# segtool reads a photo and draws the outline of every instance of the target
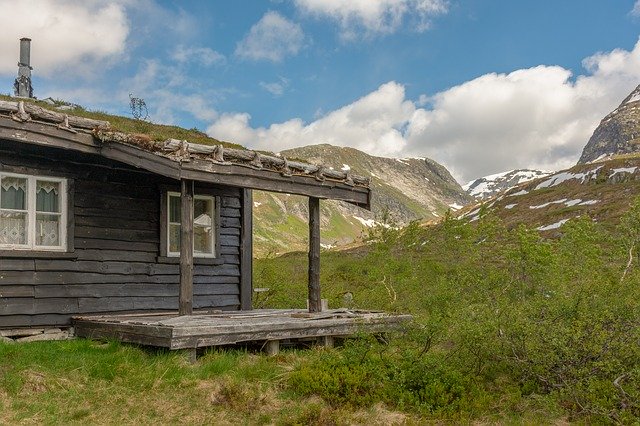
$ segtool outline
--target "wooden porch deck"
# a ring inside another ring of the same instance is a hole
[[[335,309],[313,313],[303,310],[265,310],[235,311],[215,313],[196,313],[186,316],[180,316],[176,313],[107,315],[74,317],[75,336],[90,338],[110,338],[126,342],[174,349],[191,349],[256,341],[275,342],[294,339],[344,337],[360,333],[375,333],[389,331],[399,327],[402,323],[411,319],[411,315],[397,315],[377,312],[341,309]]]

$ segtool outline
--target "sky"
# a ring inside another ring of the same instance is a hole
[[[613,109],[640,83],[640,1],[628,0],[262,0],[223,1],[111,0],[0,0],[0,93],[12,93],[21,36],[32,38],[33,93],[39,98],[53,97],[94,109],[130,117],[129,94],[145,100],[151,121],[199,129],[218,139],[236,142],[249,148],[275,151],[322,142],[353,147],[374,155],[393,157],[429,157],[445,165],[459,182],[516,168],[555,170],[573,166],[600,120]]]

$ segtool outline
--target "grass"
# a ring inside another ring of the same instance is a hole
[[[361,423],[380,424],[384,417],[404,419],[412,417],[401,413],[394,413],[379,405],[370,409],[351,411],[333,407],[317,397],[305,397],[283,390],[283,377],[301,358],[309,355],[292,350],[271,358],[242,350],[207,351],[193,366],[180,353],[150,352],[134,346],[78,340],[62,342],[42,342],[14,345],[0,344],[0,357],[3,361],[0,371],[0,424],[7,424],[222,424],[346,424]]]
[[[203,132],[197,129],[185,129],[177,126],[156,124],[149,121],[141,120],[119,116],[100,111],[93,111],[85,109],[81,107],[72,108],[74,109],[62,111],[67,114],[98,120],[108,121],[113,129],[121,132],[135,134],[144,134],[149,136],[152,140],[161,141],[168,139],[186,140],[192,143],[208,145],[221,144],[226,147],[235,148],[244,148],[240,145],[229,142],[220,141],[207,135]],[[64,101],[57,101],[53,106],[43,101],[19,99],[4,95],[0,95],[0,100],[18,101],[20,100],[33,103],[47,109],[55,109],[56,106],[67,105]]]

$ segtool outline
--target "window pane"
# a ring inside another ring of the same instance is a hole
[[[211,218],[213,210],[213,199],[209,198],[205,199],[196,198],[194,201],[194,218],[197,218],[202,215],[205,214],[209,215],[208,220],[208,226],[211,226]]]
[[[181,219],[181,201],[179,196],[169,195],[169,222],[179,223]]]
[[[0,182],[0,208],[19,210],[26,210],[26,200],[27,180],[23,178],[3,177]]]
[[[213,219],[213,199],[209,198],[205,199],[194,199],[194,252],[204,254],[213,254],[213,234],[212,229]]]
[[[4,212],[0,210],[0,244],[18,244],[23,245],[27,243],[27,234],[26,230],[27,218],[26,213]]]
[[[36,245],[41,246],[60,246],[60,216],[56,215],[38,214],[36,222]]]
[[[58,182],[37,181],[36,186],[36,210],[40,212],[49,212],[56,213],[60,212],[59,207],[60,187],[60,183]]]
[[[180,231],[181,227],[180,225],[170,224],[169,227],[169,252],[175,253],[179,252],[180,248]]]
[[[211,254],[213,253],[212,228],[210,227],[204,227],[194,224],[194,253],[200,253]]]

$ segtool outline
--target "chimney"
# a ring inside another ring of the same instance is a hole
[[[14,94],[16,97],[33,98],[33,90],[31,82],[31,72],[32,68],[30,65],[30,47],[31,39],[27,38],[20,38],[20,56],[18,64],[18,75],[14,83]]]

